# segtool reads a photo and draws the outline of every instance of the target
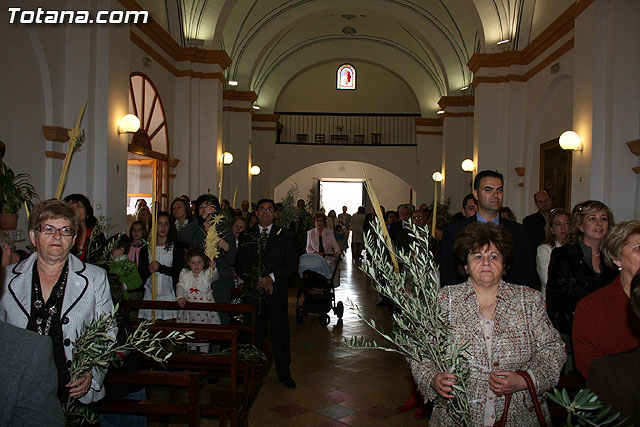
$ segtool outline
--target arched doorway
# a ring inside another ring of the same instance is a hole
[[[298,198],[306,199],[308,194],[313,190],[319,202],[319,188],[321,182],[331,183],[340,182],[363,182],[362,169],[362,163],[354,161],[328,161],[306,167],[294,173],[280,182],[275,188],[274,193],[275,200],[279,201],[293,185],[297,185],[299,191]],[[369,163],[364,163],[366,174],[371,181],[381,204],[388,209],[395,210],[396,206],[403,203],[415,203],[415,190],[401,178],[385,169]],[[365,207],[369,205],[369,200],[364,196]],[[321,207],[318,203],[315,209]]]

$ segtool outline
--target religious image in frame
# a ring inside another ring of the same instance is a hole
[[[552,199],[554,208],[564,208],[570,211],[571,193],[571,180],[572,152],[563,150],[559,144],[559,138],[558,138],[540,144],[540,189],[546,190]]]

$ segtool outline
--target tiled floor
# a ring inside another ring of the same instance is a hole
[[[387,308],[376,306],[377,296],[368,283],[363,273],[348,258],[341,263],[341,285],[336,291],[336,299],[345,303],[345,313],[341,321],[330,311],[330,325],[324,326],[319,324],[317,315],[309,314],[303,325],[298,325],[294,319],[297,288],[290,289],[289,308],[291,332],[292,362],[291,368],[292,376],[298,385],[296,389],[286,389],[278,382],[273,366],[249,414],[249,424],[253,426],[392,426],[427,425],[426,420],[414,420],[412,411],[402,412],[394,409],[410,396],[409,371],[403,358],[397,354],[373,350],[361,351],[346,349],[343,339],[357,335],[373,336],[372,332],[347,304],[348,299],[356,303],[367,318],[373,318],[386,329],[390,329],[390,315]]]

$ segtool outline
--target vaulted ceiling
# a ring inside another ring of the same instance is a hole
[[[238,81],[238,90],[252,90],[258,94],[258,102],[266,113],[273,110],[279,94],[289,81],[305,69],[334,60],[364,61],[376,64],[394,72],[412,88],[418,100],[423,115],[434,115],[440,96],[461,94],[461,88],[470,86],[473,75],[466,65],[474,52],[495,52],[498,48],[495,44],[502,40],[511,40],[501,48],[522,49],[536,32],[535,28],[546,25],[575,0],[249,0],[165,0],[164,5],[156,0],[139,0],[178,42],[186,46],[199,44],[206,49],[224,49],[233,61],[226,71],[227,79]]]

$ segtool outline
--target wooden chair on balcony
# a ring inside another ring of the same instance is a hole
[[[322,144],[326,143],[325,142],[325,134],[321,133],[323,134],[315,134],[315,140],[314,138],[315,143]]]
[[[371,133],[371,140],[372,144],[377,145],[381,144],[381,133]]]
[[[307,134],[296,134],[296,143],[307,143]]]
[[[364,144],[365,140],[365,135],[363,134],[354,134],[354,144]]]

